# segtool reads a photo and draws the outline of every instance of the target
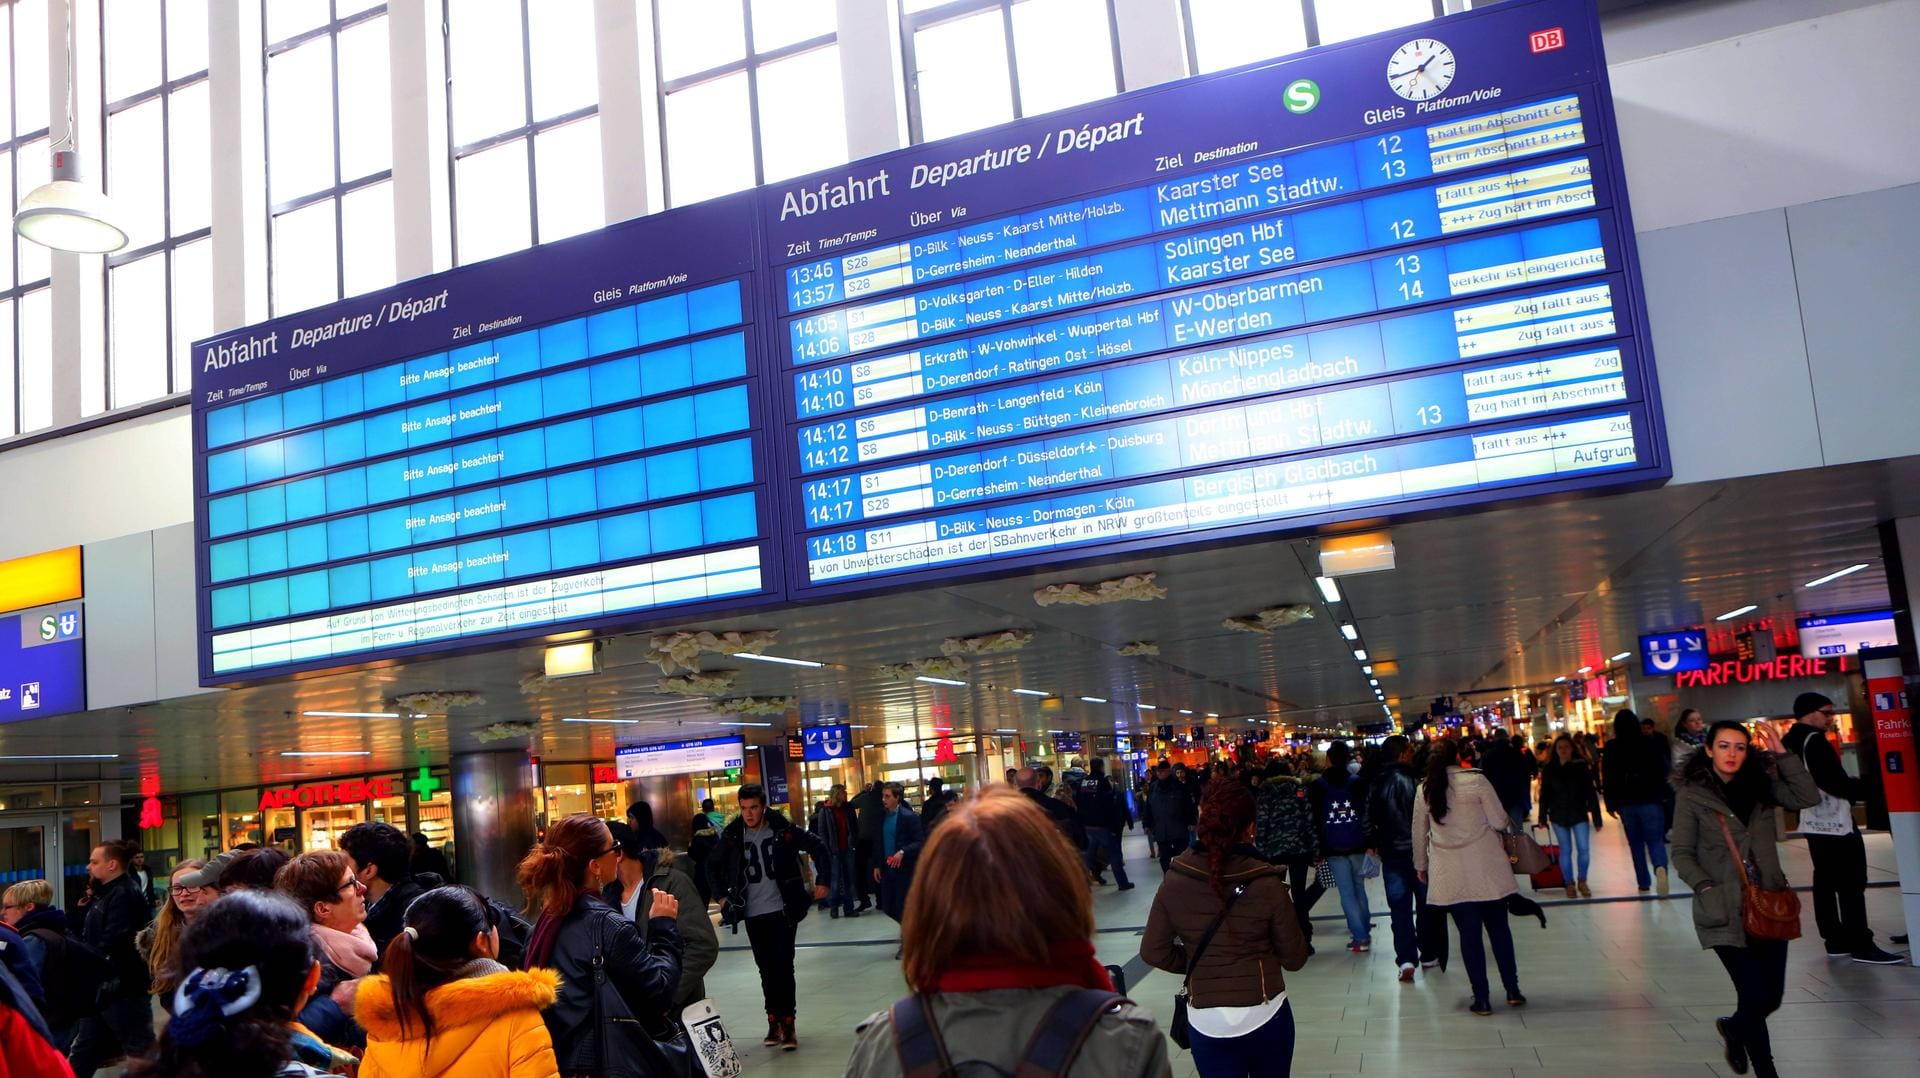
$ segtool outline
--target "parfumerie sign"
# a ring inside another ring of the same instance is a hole
[[[380,777],[367,780],[351,780],[335,783],[323,783],[268,789],[263,792],[259,805],[259,811],[292,807],[305,808],[337,804],[359,804],[371,800],[383,800],[399,796],[396,779],[392,777]]]
[[[1783,655],[1768,663],[1753,663],[1730,659],[1717,660],[1703,670],[1682,670],[1675,675],[1676,688],[1709,687],[1765,681],[1775,681],[1827,677],[1835,668],[1827,660],[1805,658],[1799,655]]]

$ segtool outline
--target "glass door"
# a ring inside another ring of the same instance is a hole
[[[36,879],[47,879],[60,892],[57,867],[50,874],[49,867],[60,865],[60,830],[54,816],[22,816],[18,817],[0,817],[0,891],[13,884]]]

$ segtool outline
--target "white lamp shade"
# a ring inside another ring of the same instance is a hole
[[[72,149],[54,152],[53,179],[24,196],[14,218],[15,231],[22,237],[51,249],[81,253],[108,253],[125,247],[129,241],[126,233],[113,222],[113,205],[103,193],[80,181],[78,155]]]

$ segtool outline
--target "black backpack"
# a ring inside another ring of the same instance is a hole
[[[984,1060],[965,1059],[955,1064],[933,1019],[927,996],[911,995],[896,1002],[891,1009],[893,1041],[903,1078],[1040,1078],[1064,1078],[1102,1016],[1130,1000],[1119,994],[1096,989],[1080,989],[1057,1000],[1044,1016],[1011,1071]]]
[[[56,1028],[63,1028],[97,1010],[96,999],[100,988],[110,976],[110,967],[105,959],[71,932],[63,933],[48,927],[37,927],[26,932],[44,943],[45,955],[41,972],[46,1004],[42,1009],[50,1024]]]
[[[532,925],[510,907],[488,896],[482,896],[485,902],[496,913],[499,938],[499,952],[496,959],[500,964],[511,970],[524,970],[526,946],[532,931]]]
[[[1261,789],[1257,802],[1255,844],[1262,857],[1271,862],[1282,863],[1317,859],[1320,855],[1313,801],[1305,784],[1283,779],[1266,783]]]

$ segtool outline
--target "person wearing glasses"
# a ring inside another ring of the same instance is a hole
[[[366,926],[366,886],[358,879],[350,856],[336,850],[308,851],[286,863],[275,873],[274,890],[291,898],[309,917],[322,972],[314,993],[299,1013],[299,1021],[314,1040],[341,1050],[364,1048],[364,1032],[352,1018],[353,999],[361,980],[375,971],[378,951]],[[298,1041],[302,1061],[324,1069],[332,1064],[310,1042]]]
[[[360,1065],[360,1078],[551,1078],[559,1073],[552,1041],[541,1012],[556,1001],[559,977],[551,968],[513,971],[500,964],[499,912],[472,888],[444,885],[421,894],[405,911],[403,927],[383,953],[383,973],[361,983],[356,1000],[356,1015],[368,1032],[368,1049]]]
[[[1784,749],[1800,757],[1821,791],[1821,803],[1800,813],[1800,824],[1813,864],[1813,903],[1816,920],[1828,958],[1850,958],[1857,963],[1890,965],[1904,963],[1905,956],[1878,948],[1866,917],[1865,898],[1867,867],[1864,841],[1853,821],[1852,803],[1865,797],[1861,781],[1847,774],[1827,733],[1835,719],[1832,699],[1812,692],[1799,694],[1794,703],[1795,722],[1784,737]]]
[[[180,941],[200,907],[209,899],[204,889],[193,884],[206,863],[195,858],[177,862],[172,871],[165,901],[155,919],[135,937],[135,948],[147,962],[151,978],[150,990],[164,1009],[170,1007],[173,990],[180,980],[176,962]]]
[[[683,947],[676,923],[679,905],[671,891],[653,889],[645,935],[600,896],[605,886],[618,878],[617,864],[622,848],[603,821],[588,814],[572,814],[554,822],[518,866],[518,881],[538,917],[527,945],[525,968],[558,972],[558,996],[543,1015],[562,1075],[608,1073],[610,1064],[638,1056],[646,1038],[666,1034],[671,1024],[670,1008],[680,981]]]

